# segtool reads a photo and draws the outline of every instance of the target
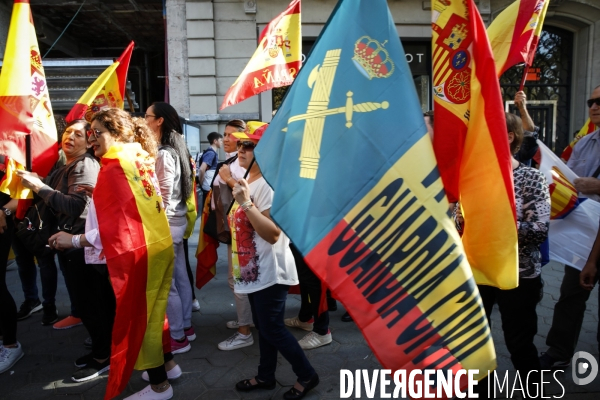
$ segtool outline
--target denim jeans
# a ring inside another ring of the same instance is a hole
[[[260,360],[258,368],[258,379],[265,382],[275,382],[275,374],[278,352],[292,365],[292,369],[296,375],[299,381],[308,381],[313,377],[315,371],[295,337],[288,331],[284,324],[285,303],[289,286],[277,284],[248,295],[255,325],[259,332],[259,338]]]
[[[55,304],[55,299],[57,288],[57,269],[53,255],[49,255],[41,257],[36,257],[34,260],[34,256],[27,248],[27,244],[22,242],[18,237],[15,237],[12,245],[15,255],[15,259],[18,266],[18,271],[25,299],[35,301],[39,300],[39,296],[37,284],[37,270],[35,261],[36,259],[39,267],[42,286],[43,305]]]
[[[170,332],[173,339],[179,340],[185,336],[184,329],[191,327],[192,307],[192,292],[186,268],[183,243],[183,236],[185,232],[186,224],[181,226],[170,226],[175,256],[175,263],[173,271],[173,276],[167,304],[167,315],[169,320]]]

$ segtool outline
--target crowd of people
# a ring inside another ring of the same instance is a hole
[[[226,124],[223,135],[214,132],[208,135],[209,147],[195,160],[188,154],[178,113],[167,103],[157,102],[148,107],[144,118],[135,118],[121,109],[106,109],[94,114],[91,121],[73,120],[61,131],[61,159],[45,179],[27,170],[17,172],[22,184],[36,194],[26,216],[35,215],[59,229],[50,233],[44,246],[38,247],[20,234],[16,200],[0,192],[0,374],[10,369],[25,354],[17,338],[17,321],[43,309],[42,324],[64,329],[83,324],[90,335],[85,343],[92,351],[74,361],[76,369],[71,378],[80,383],[117,369],[128,381],[132,368],[143,370],[142,378],[150,384],[127,399],[168,399],[174,395],[170,382],[183,374],[173,355],[188,352],[197,336],[192,323],[192,312],[199,309],[186,243],[196,223],[195,182],[220,227],[216,238],[227,245],[228,282],[234,296],[237,319],[226,323],[235,333],[217,345],[223,352],[254,345],[253,327],[258,333],[260,356],[257,374],[234,385],[238,391],[275,388],[278,352],[290,363],[298,380],[283,398],[299,399],[319,384],[319,378],[304,351],[332,343],[328,309],[336,310],[335,300],[305,262],[301,254],[269,216],[274,194],[254,159],[254,151],[268,124],[233,119]],[[513,365],[519,372],[566,367],[574,353],[589,293],[598,279],[597,265],[600,258],[600,233],[584,271],[567,266],[547,343],[549,349],[539,355],[533,339],[537,333],[536,307],[543,292],[544,243],[547,239],[550,216],[550,191],[544,175],[530,164],[536,149],[536,127],[527,112],[525,94],[519,91],[515,100],[522,118],[506,112],[507,135],[511,150],[519,249],[519,287],[509,290],[478,286],[488,321],[494,304],[499,306],[505,340]],[[580,193],[600,195],[600,129],[577,142],[568,164],[580,177],[573,183]],[[25,300],[18,311],[6,284],[6,267],[11,247],[14,252]],[[141,334],[125,336],[129,319],[139,317],[131,305],[118,300],[136,293],[132,299],[148,306],[141,314],[149,318]],[[71,305],[69,315],[60,321],[55,304],[59,268],[63,274]],[[284,319],[286,298],[291,286],[300,287],[301,307],[297,316]],[[600,87],[595,88],[588,103],[591,121],[600,127]],[[459,203],[453,205],[455,224],[460,232],[464,224]],[[302,339],[296,340],[286,327],[309,331]],[[424,115],[429,134],[433,135],[433,111]],[[115,365],[116,353],[128,355],[127,364]],[[37,267],[40,271],[43,302],[38,298]],[[145,277],[143,289],[130,291],[129,287]],[[218,151],[222,147],[227,159],[219,163]],[[347,313],[341,320],[353,321]]]

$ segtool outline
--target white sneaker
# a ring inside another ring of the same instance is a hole
[[[298,342],[301,348],[306,350],[311,349],[317,348],[332,343],[332,336],[330,332],[325,335],[320,335],[314,331],[309,333],[301,339]]]
[[[199,312],[200,310],[200,305],[198,300],[196,299],[194,299],[192,303],[192,311],[195,312]]]
[[[236,320],[234,321],[228,321],[226,324],[227,328],[232,329],[238,329],[239,327],[240,326],[238,321]],[[255,327],[255,326],[252,322],[249,326],[253,328]]]
[[[125,400],[167,400],[173,398],[173,391],[172,386],[169,385],[169,388],[165,391],[161,393],[158,393],[152,390],[151,385],[149,385],[140,391],[124,399]]]
[[[167,377],[169,381],[175,380],[180,377],[181,377],[182,373],[182,369],[177,365],[169,371],[167,371]],[[142,379],[145,381],[149,382],[149,376],[147,371],[142,372]]]
[[[284,319],[284,324],[287,326],[291,327],[298,328],[308,331],[312,331],[313,327],[313,323],[300,321],[298,317],[296,315],[296,317]]]
[[[8,370],[14,366],[24,355],[22,348],[19,342],[17,342],[17,347],[13,348],[8,348],[0,345],[0,374]]]
[[[229,338],[222,342],[218,344],[218,348],[225,351],[228,350],[234,350],[236,349],[250,346],[254,344],[253,337],[251,333],[247,338],[243,338],[241,333],[237,332]]]

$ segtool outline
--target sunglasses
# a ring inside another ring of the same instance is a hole
[[[597,104],[595,105],[600,106],[600,98],[595,98],[591,99],[588,99],[587,102],[588,107],[591,108],[593,104]]]
[[[237,148],[239,149],[243,147],[244,151],[253,150],[256,146],[257,145],[253,142],[249,141],[238,141],[237,144]]]
[[[102,133],[100,130],[96,129],[88,129],[86,132],[88,138],[91,138],[92,136],[97,140]]]

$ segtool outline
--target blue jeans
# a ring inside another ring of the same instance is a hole
[[[265,382],[275,382],[275,374],[278,352],[290,363],[299,381],[309,381],[316,372],[308,360],[304,352],[293,335],[287,329],[284,324],[285,303],[289,286],[277,284],[270,287],[248,294],[255,325],[259,332],[260,362],[258,368],[258,380]]]
[[[39,300],[37,281],[37,271],[34,256],[27,248],[27,244],[23,243],[18,237],[15,237],[12,245],[15,255],[15,259],[18,266],[18,271],[25,299],[35,301]],[[54,304],[57,288],[57,269],[53,255],[36,258],[39,266],[42,285],[43,304]]]

